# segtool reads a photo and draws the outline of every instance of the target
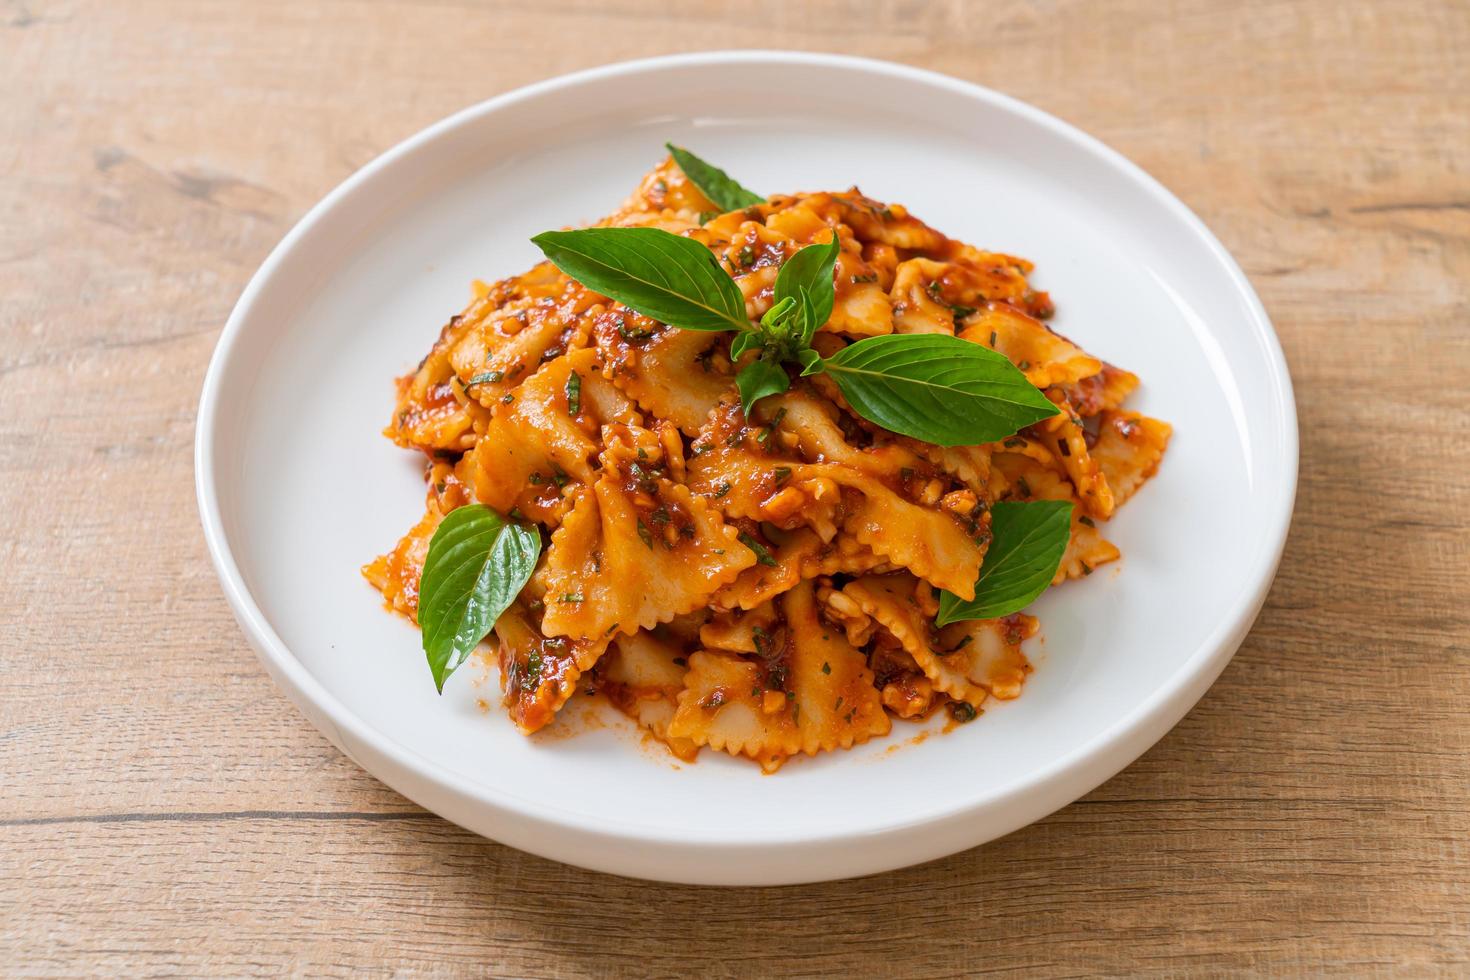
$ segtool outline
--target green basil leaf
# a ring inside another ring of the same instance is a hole
[[[585,286],[654,319],[683,329],[721,331],[746,329],[749,325],[742,292],[706,247],[698,241],[653,228],[591,228],[578,230],[545,232],[531,239],[560,270]]]
[[[760,319],[760,325],[765,331],[780,330],[784,328],[787,321],[801,307],[798,297],[786,296],[777,299]]]
[[[710,164],[688,150],[667,142],[666,147],[690,181],[713,203],[724,212],[740,209],[762,203],[765,198],[747,189],[728,176],[726,172]]]
[[[835,296],[833,270],[840,248],[834,231],[833,239],[827,243],[806,246],[794,254],[780,267],[774,289],[774,297],[777,303],[786,298],[794,298],[799,302],[804,314],[802,344],[809,343],[816,331],[830,318]]]
[[[763,338],[760,333],[753,331],[742,331],[731,341],[730,357],[732,361],[738,361],[747,351],[762,347]]]
[[[810,297],[804,296],[802,300],[801,330],[797,340],[801,345],[806,346],[810,344],[817,330],[823,324],[818,319],[819,315]]]
[[[424,651],[440,694],[446,679],[470,654],[520,592],[533,573],[542,542],[537,529],[503,521],[495,511],[477,504],[460,507],[446,515],[431,539],[420,582],[418,614]]]
[[[822,359],[816,351],[810,348],[806,348],[797,352],[797,359],[802,367],[801,376],[807,376],[822,372]]]
[[[823,371],[833,379],[852,408],[865,418],[890,431],[943,446],[977,445],[1006,438],[1021,428],[1057,414],[1057,407],[1002,355],[980,345],[939,333],[874,336],[851,344],[823,361]]]
[[[944,590],[940,594],[936,625],[941,626],[964,620],[997,618],[1018,611],[1036,599],[1051,583],[1068,544],[1073,505],[1068,501],[1041,500],[1028,502],[1006,501],[995,503],[991,508],[991,540],[982,564],[972,600],[966,601]]]
[[[758,400],[769,395],[779,394],[789,389],[790,381],[784,368],[763,357],[752,362],[740,370],[736,378],[744,412],[749,417],[752,408]]]

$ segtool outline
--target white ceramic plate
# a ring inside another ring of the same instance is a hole
[[[1006,834],[1079,797],[1132,761],[1179,720],[1220,672],[1252,624],[1278,563],[1294,499],[1298,437],[1288,371],[1266,315],[1236,264],[1196,218],[1156,182],[1108,148],[1046,114],[986,89],[907,67],[835,56],[736,51],[647,60],[571,75],[502,95],[433,126],[384,154],[334,191],[295,227],[254,276],[224,330],[204,384],[197,430],[196,484],[206,538],[229,601],[267,670],[318,728],[360,765],[409,798],[472,831],[556,860],[633,876],[696,883],[773,884],[856,876],[939,857]],[[911,744],[912,726],[899,722],[889,740],[790,764],[773,776],[709,750],[688,766],[642,744],[629,722],[578,697],[567,736],[520,737],[497,706],[497,680],[466,667],[436,696],[413,626],[387,612],[357,570],[417,520],[423,505],[421,463],[379,436],[391,407],[391,377],[412,367],[468,296],[469,281],[515,274],[539,259],[531,234],[593,219],[617,205],[660,157],[665,139],[686,144],[755,188],[776,191],[860,186],[964,240],[1035,260],[1034,282],[1057,300],[1056,329],[1144,379],[1130,406],[1173,422],[1176,433],[1160,473],[1107,528],[1126,556],[1115,568],[1050,592],[1033,607],[1044,627],[1024,695],[950,734]]]

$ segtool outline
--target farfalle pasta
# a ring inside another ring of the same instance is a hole
[[[749,759],[771,772],[792,757],[849,748],[940,710],[967,721],[991,698],[1016,698],[1030,669],[1021,647],[1040,625],[1024,612],[936,625],[940,591],[972,601],[992,546],[991,510],[1005,501],[1070,502],[1071,528],[1052,584],[1083,576],[1120,555],[1100,527],[1157,470],[1171,427],[1121,407],[1139,379],[1089,354],[1047,326],[1053,302],[1029,284],[1030,262],[952,240],[905,211],[850,191],[784,195],[724,212],[669,159],[599,228],[657,228],[702,244],[737,287],[753,324],[772,312],[783,267],[803,247],[836,241],[830,313],[809,339],[811,357],[831,358],[863,339],[901,335],[955,337],[1004,356],[1056,409],[1000,442],[945,446],[889,431],[857,411],[832,377],[790,370],[789,386],[748,406],[736,384],[751,355],[732,348],[733,333],[672,327],[597,293],[548,263],[487,287],[448,324],[417,370],[401,378],[387,437],[426,456],[427,513],[391,551],[363,568],[391,609],[416,619],[429,543],[446,514],[475,503],[540,530],[542,544],[533,573],[483,643],[498,665],[507,713],[528,735],[551,723],[570,697],[601,693],[680,759],[693,760],[703,747]]]

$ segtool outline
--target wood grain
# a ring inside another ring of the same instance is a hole
[[[1470,8],[1463,3],[966,2],[403,2],[101,3],[0,0],[0,884],[0,971],[13,974],[490,973],[509,976],[1115,974],[1470,972],[1470,234]],[[1205,700],[1147,756],[1082,801],[1008,838],[940,862],[863,880],[789,889],[710,890],[645,884],[562,867],[470,836],[396,796],[334,751],[271,686],[230,617],[205,555],[193,505],[191,451],[196,398],[213,341],[247,278],[295,217],[360,164],[430,122],[493,93],[564,71],[639,55],[740,45],[824,49],[896,59],[992,85],[1082,125],[1150,170],[1201,214],[1244,265],[1278,327],[1297,385],[1303,442],[1299,506],[1281,572],[1256,629]]]

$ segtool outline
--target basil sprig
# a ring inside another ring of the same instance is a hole
[[[964,620],[997,618],[1019,611],[1038,597],[1051,583],[1069,542],[1072,504],[1066,501],[999,501],[991,507],[991,539],[975,585],[974,599],[966,601],[947,591],[940,592],[936,625],[941,626]]]
[[[840,247],[834,231],[832,240],[822,245],[813,245],[802,248],[780,267],[774,289],[774,298],[777,303],[788,297],[797,300],[802,324],[801,341],[803,347],[809,344],[817,329],[829,320],[835,300],[833,272]]]
[[[737,385],[747,416],[759,398],[787,391],[791,381],[782,363],[796,362],[809,374],[821,369],[821,357],[809,346],[818,328],[829,319],[834,300],[833,270],[840,247],[834,232],[831,242],[803,247],[782,265],[774,287],[773,304],[762,317],[756,330],[742,333],[732,342],[731,357],[738,360],[748,350],[759,346],[761,354],[737,373]]]
[[[504,521],[495,511],[480,504],[459,507],[447,514],[432,536],[420,581],[418,616],[424,649],[438,690],[441,694],[447,677],[461,665],[518,595],[533,573],[541,545],[540,533],[534,528]]]
[[[824,360],[810,348],[811,339],[830,316],[835,297],[832,270],[840,247],[836,240],[800,249],[778,272],[773,305],[756,325],[746,317],[741,291],[700,242],[653,228],[593,228],[540,234],[532,239],[555,265],[582,284],[656,320],[685,329],[739,331],[730,351],[736,360],[757,347],[760,355],[738,373],[737,382],[747,414],[759,398],[787,390],[790,381],[783,364],[796,363],[803,374],[828,373],[856,413],[890,431],[944,446],[975,445],[1005,438],[1023,427],[1056,414],[1057,409],[1007,358],[982,346],[947,335],[889,335],[859,340]]]
[[[667,142],[666,147],[675,161],[692,183],[723,213],[762,203],[766,199],[742,186],[721,169],[710,164],[686,149]]]

